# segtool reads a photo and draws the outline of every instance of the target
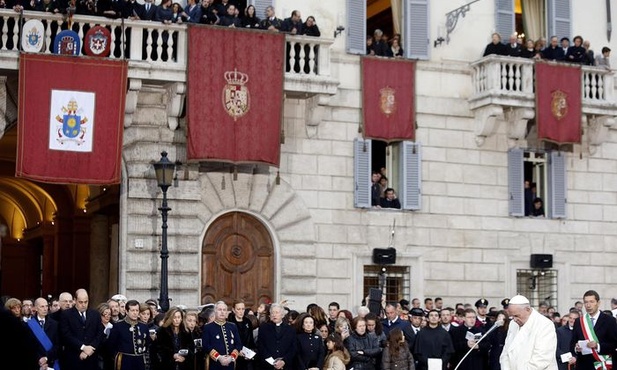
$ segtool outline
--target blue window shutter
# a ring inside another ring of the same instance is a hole
[[[371,154],[371,140],[355,139],[354,142],[354,184],[355,188],[354,193],[354,206],[358,208],[371,208]]]
[[[366,54],[366,41],[367,37],[366,24],[366,1],[351,0],[347,0],[347,52],[354,54]]]
[[[548,37],[556,36],[560,39],[564,37],[572,38],[571,23],[571,0],[548,0],[547,18],[549,23],[549,33]]]
[[[401,169],[400,174],[401,178],[400,193],[402,209],[415,210],[421,210],[421,174],[422,170],[421,165],[421,144],[408,141],[403,141],[400,146],[401,153],[400,158]]]
[[[566,218],[566,192],[567,188],[566,177],[566,154],[561,152],[556,151],[549,154],[548,178],[549,192],[549,217],[554,218]]]
[[[515,26],[514,0],[495,0],[495,10],[496,14],[495,25],[495,30],[502,36],[502,41],[507,42],[510,35],[516,31]]]
[[[254,5],[256,11],[255,15],[261,19],[264,19],[265,15],[265,9],[269,6],[273,6],[273,0],[250,0],[248,5]],[[285,18],[279,11],[275,11],[276,17],[281,19]]]
[[[402,36],[404,44],[404,50],[406,57],[414,59],[429,59],[430,34],[429,27],[429,0],[403,0],[404,13],[403,22],[404,33]]]
[[[522,149],[516,148],[508,150],[508,181],[509,203],[509,212],[510,216],[516,216],[520,217],[524,216],[524,162],[523,164],[524,157],[524,153]]]

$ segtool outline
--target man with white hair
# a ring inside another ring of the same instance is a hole
[[[231,369],[235,369],[235,362],[238,357],[243,345],[236,325],[227,321],[228,315],[228,307],[226,303],[222,301],[218,301],[214,306],[215,320],[203,326],[202,339],[203,352],[207,354],[206,361],[206,368],[218,370]]]
[[[510,323],[503,351],[500,357],[501,370],[525,370],[529,369],[542,370],[558,370],[555,356],[557,344],[556,332],[553,322],[532,308],[528,299],[520,294],[509,299],[508,312],[512,319]]]
[[[259,360],[256,365],[257,369],[267,370],[289,368],[293,368],[293,362],[296,352],[296,334],[293,328],[283,321],[284,309],[282,305],[274,303],[270,307],[270,321],[261,324],[258,331],[259,335],[257,353]]]

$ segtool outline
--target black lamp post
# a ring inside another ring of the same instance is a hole
[[[169,161],[167,157],[167,152],[163,151],[161,154],[161,159],[157,162],[153,164],[155,169],[158,186],[160,187],[163,193],[163,198],[162,205],[159,209],[162,213],[162,237],[160,259],[161,257],[161,277],[159,303],[162,312],[168,312],[170,305],[170,300],[168,294],[168,260],[169,254],[167,244],[167,220],[168,212],[172,209],[167,206],[167,190],[172,183],[174,175],[175,164]]]

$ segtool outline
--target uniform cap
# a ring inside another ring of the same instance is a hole
[[[117,301],[122,301],[126,302],[127,300],[126,296],[125,296],[121,294],[117,294],[113,296],[112,295],[111,299]]]
[[[487,307],[489,302],[485,299],[478,299],[480,300],[476,301],[475,306],[476,308],[483,307]]]
[[[501,301],[501,304],[505,310],[508,306],[510,301],[510,299],[506,298]]]
[[[425,316],[424,310],[423,310],[420,308],[413,308],[410,312],[410,313],[412,316],[423,317]]]

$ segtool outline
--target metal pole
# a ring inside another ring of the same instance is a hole
[[[168,211],[172,210],[167,206],[167,192],[168,186],[162,186],[163,196],[162,206],[158,209],[162,212],[162,233],[161,252],[160,256],[161,260],[161,276],[159,304],[162,312],[168,312],[170,305],[170,300],[168,294],[168,260],[169,254],[167,244],[167,223]]]

